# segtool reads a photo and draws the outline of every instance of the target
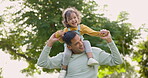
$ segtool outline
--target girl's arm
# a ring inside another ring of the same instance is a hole
[[[96,31],[92,29],[85,25],[81,24],[81,30],[80,31],[82,35],[85,34],[92,36],[99,37],[101,37],[107,35],[107,33],[103,32],[105,33],[99,32],[101,31]]]

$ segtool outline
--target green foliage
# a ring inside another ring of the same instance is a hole
[[[1,76],[2,72],[2,68],[0,68],[0,78],[3,78],[2,74]]]
[[[0,17],[0,24],[4,22],[3,18],[2,17],[1,15]]]
[[[139,71],[141,75],[141,77],[146,78],[148,77],[148,73],[147,75],[148,71],[148,38],[147,41],[144,41],[140,43],[137,45],[138,49],[138,51],[134,52],[134,56],[133,60],[137,61],[138,62],[140,67],[140,71]]]
[[[117,19],[118,20],[116,21],[123,22],[127,20],[129,19],[127,18],[129,14],[130,13],[125,12],[127,11],[122,11],[119,15]]]
[[[4,21],[1,15],[0,18],[0,28],[3,27],[1,25],[2,25]],[[2,30],[0,29],[0,34],[1,36],[2,34]]]
[[[99,72],[98,77],[100,78],[104,78],[102,77],[110,75],[116,72],[117,73],[125,72],[127,70],[124,68],[124,64],[121,65],[115,66],[109,67],[111,66],[101,66],[99,69],[99,70],[98,74]]]
[[[21,71],[23,72],[21,73],[27,73],[27,75],[32,75],[35,73],[39,73],[40,75],[40,72],[36,66],[36,63],[39,56],[42,50],[45,45],[45,43],[50,36],[51,34],[60,29],[63,29],[64,27],[62,24],[62,10],[68,7],[75,7],[80,11],[81,11],[83,16],[82,21],[82,23],[90,27],[95,30],[99,30],[104,29],[110,30],[110,31],[112,35],[113,39],[117,45],[117,46],[122,54],[129,54],[131,53],[133,49],[129,46],[133,45],[134,41],[133,40],[138,38],[139,34],[139,30],[134,29],[130,28],[133,26],[132,25],[131,23],[127,23],[125,22],[127,19],[128,13],[124,12],[121,12],[118,17],[119,17],[117,21],[111,21],[107,18],[103,16],[105,14],[97,14],[94,12],[98,9],[94,9],[98,6],[95,1],[91,0],[87,0],[87,2],[84,0],[73,0],[69,1],[65,0],[24,0],[23,4],[22,9],[11,15],[15,16],[15,19],[10,19],[9,23],[13,23],[14,24],[13,28],[9,27],[8,31],[4,29],[5,33],[2,33],[0,36],[4,36],[0,38],[0,48],[4,51],[10,54],[12,59],[18,60],[25,59],[27,63],[28,62],[29,66]],[[106,75],[114,73],[116,71],[120,72],[124,72],[124,65],[120,65],[122,66],[112,67],[107,66],[105,67],[103,66],[99,68],[99,72],[101,77],[105,76]],[[84,35],[85,39],[89,40],[92,44],[92,46],[96,46],[101,48],[108,52],[109,52],[109,48],[107,46],[105,41],[100,39],[100,38],[95,37],[91,37],[87,35]],[[54,56],[59,53],[63,51],[63,44],[62,44],[58,42],[53,46],[50,56]],[[51,72],[55,70],[43,69],[43,71],[47,72]],[[30,9],[26,11],[26,8]],[[7,27],[5,24],[3,27]],[[56,48],[59,47],[61,48]],[[113,71],[108,71],[111,70]],[[103,73],[106,72],[108,73]]]

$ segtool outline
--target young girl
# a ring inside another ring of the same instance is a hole
[[[85,25],[79,23],[81,23],[81,14],[77,9],[73,8],[68,8],[66,9],[65,9],[62,16],[63,16],[63,23],[65,27],[64,30],[57,31],[55,34],[55,37],[60,38],[58,37],[62,37],[58,40],[61,42],[63,42],[62,39],[63,32],[72,31],[74,31],[79,34],[79,35],[83,42],[83,38],[84,39],[82,35],[87,34],[91,36],[102,37],[107,35],[109,33],[105,32],[103,33],[101,32],[92,30],[92,29]],[[60,72],[59,78],[63,78],[65,77],[66,71],[68,64],[69,61],[72,53],[67,47],[65,44],[64,48],[65,46],[64,51],[64,57],[62,63],[62,70]],[[84,41],[85,50],[88,58],[88,63],[86,63],[90,66],[97,65],[98,63],[93,57],[90,43],[88,41]]]

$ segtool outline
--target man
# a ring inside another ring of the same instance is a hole
[[[111,51],[111,54],[107,53],[99,48],[95,47],[92,47],[92,50],[94,58],[95,59],[99,62],[99,65],[92,66],[88,66],[87,64],[87,60],[88,60],[87,56],[84,50],[83,40],[82,42],[81,39],[78,34],[77,34],[73,31],[66,32],[63,37],[64,42],[66,43],[68,48],[72,51],[72,55],[70,60],[69,63],[66,76],[64,77],[67,78],[97,78],[98,68],[98,66],[103,65],[111,65],[109,66],[117,65],[122,63],[122,58],[121,60],[120,54],[117,48],[112,39],[109,31],[107,30],[101,30],[104,32],[109,32],[107,36],[103,37],[100,37],[105,40],[106,40],[109,47]],[[59,39],[55,38],[54,34],[52,34],[52,35],[49,39],[47,44],[44,48],[38,60],[37,65],[41,66],[42,67],[52,69],[56,68],[60,68],[61,66],[63,55],[63,53],[60,53],[53,57],[48,57],[49,54],[53,44]]]

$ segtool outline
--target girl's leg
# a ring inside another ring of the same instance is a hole
[[[71,50],[68,49],[67,46],[64,45],[64,54],[62,64],[64,66],[61,66],[65,69],[66,68],[67,69],[68,64],[70,60],[72,54]]]
[[[98,61],[96,61],[93,57],[91,46],[90,42],[88,40],[84,40],[86,41],[83,41],[85,48],[86,53],[88,58],[88,65],[91,65],[89,66],[94,65],[98,65]]]
[[[61,70],[58,78],[65,78],[66,72],[68,65],[68,64],[70,60],[71,54],[72,54],[71,50],[68,49],[65,43],[64,46],[64,54],[62,62],[62,66],[61,69],[63,70]]]
[[[92,52],[86,52],[88,58],[93,58]]]

